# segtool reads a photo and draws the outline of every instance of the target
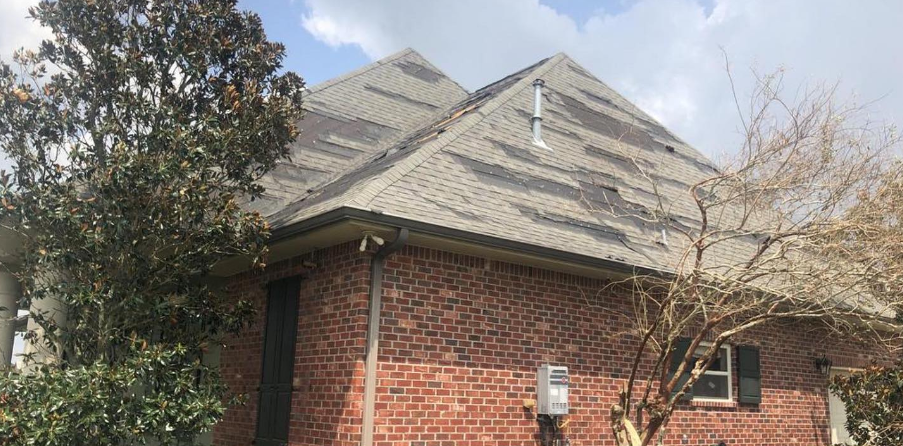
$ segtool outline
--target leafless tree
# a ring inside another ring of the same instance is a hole
[[[639,340],[635,351],[631,351],[632,364],[616,405],[611,408],[611,426],[620,446],[643,446],[661,443],[675,406],[712,364],[722,346],[750,330],[774,323],[807,321],[846,339],[860,339],[892,350],[900,324],[895,317],[903,299],[903,233],[898,226],[903,212],[903,186],[899,163],[893,160],[897,139],[893,129],[870,122],[860,107],[838,103],[835,85],[823,85],[796,93],[788,101],[781,72],[758,77],[749,102],[735,100],[745,136],[736,157],[677,195],[655,180],[660,177],[647,163],[635,162],[636,169],[649,181],[657,197],[641,211],[631,214],[668,233],[668,254],[662,274],[638,274],[611,285],[633,290],[632,330]],[[626,212],[613,207],[593,210],[597,212]],[[678,348],[678,339],[684,339],[684,349]]]

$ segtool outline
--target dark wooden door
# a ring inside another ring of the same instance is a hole
[[[256,440],[256,446],[281,446],[287,444],[291,409],[292,383],[298,315],[298,302],[300,291],[300,278],[294,277],[269,283],[265,327],[261,382],[259,390],[259,401]]]

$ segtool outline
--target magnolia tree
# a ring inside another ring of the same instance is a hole
[[[21,268],[16,271],[25,291],[19,308],[47,308],[40,301],[60,302],[66,318],[34,310],[30,316],[40,331],[25,336],[48,354],[24,358],[29,373],[4,372],[0,378],[0,445],[121,445],[153,440],[160,444],[189,443],[219,420],[229,399],[216,370],[203,364],[200,357],[225,332],[238,329],[250,316],[249,304],[227,301],[207,284],[212,265],[224,257],[243,256],[260,267],[269,228],[259,214],[243,210],[239,202],[262,192],[256,180],[275,165],[295,136],[303,83],[293,72],[279,74],[284,46],[267,40],[258,16],[236,10],[236,0],[45,0],[31,10],[31,17],[53,33],[38,49],[17,51],[12,65],[0,63],[0,148],[15,167],[0,183],[1,222],[22,239]]]
[[[888,350],[896,346],[895,331],[901,325],[893,319],[901,303],[901,233],[888,227],[888,212],[881,204],[882,185],[892,168],[889,159],[897,138],[890,129],[871,125],[857,108],[836,105],[833,87],[819,87],[797,95],[794,101],[785,100],[781,74],[759,77],[749,104],[738,105],[746,138],[734,159],[685,190],[671,193],[643,163],[635,162],[635,169],[648,180],[657,196],[643,210],[594,209],[598,212],[629,214],[669,233],[665,270],[652,274],[637,274],[612,285],[632,289],[634,309],[628,317],[637,340],[628,377],[611,412],[611,428],[620,446],[662,444],[674,409],[718,358],[721,347],[752,330],[789,322],[814,327],[847,340],[857,339]]]

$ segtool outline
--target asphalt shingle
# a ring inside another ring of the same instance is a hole
[[[392,135],[373,136],[375,150],[350,144],[341,147],[366,153],[343,165],[328,167],[318,164],[326,158],[312,158],[311,167],[298,160],[300,169],[318,169],[335,176],[307,192],[310,182],[292,190],[296,199],[271,216],[275,227],[284,227],[341,207],[359,208],[455,229],[666,271],[685,248],[676,234],[668,234],[668,244],[663,243],[662,228],[645,216],[662,200],[676,224],[691,228],[699,226],[698,212],[689,192],[691,185],[716,173],[716,167],[702,155],[563,54],[558,54],[464,97],[458,97],[438,112],[406,99],[371,91],[362,101],[329,108],[345,118],[365,116],[380,126],[374,133],[392,127]],[[438,96],[456,88],[424,89],[424,83],[439,82],[427,72],[415,72],[430,79],[423,80],[397,69],[381,72],[384,83],[406,88],[397,94],[436,105],[444,101]],[[530,121],[533,105],[533,79],[544,79],[543,132],[548,149],[533,144]],[[378,117],[367,109],[376,98],[389,98],[395,99],[381,110],[404,108],[423,124],[398,136],[397,116]],[[756,245],[747,236],[715,248],[726,266],[742,260],[742,254]],[[333,142],[318,133],[317,142]],[[407,76],[396,82],[389,78]],[[385,146],[378,141],[395,141]]]
[[[407,49],[342,76],[311,87],[304,101],[305,117],[299,122],[300,136],[291,147],[289,159],[283,161],[260,181],[267,190],[262,198],[251,203],[249,207],[270,215],[282,209],[287,204],[307,194],[309,190],[339,174],[346,169],[433,119],[436,115],[467,96],[467,92],[413,50]]]

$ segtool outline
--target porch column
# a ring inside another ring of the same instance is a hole
[[[31,356],[30,364],[23,364],[23,370],[28,371],[34,369],[37,365],[59,363],[62,359],[62,348],[58,345],[48,345],[45,339],[46,334],[44,328],[35,321],[33,317],[29,317],[26,331],[35,333],[34,339],[26,340],[24,347],[24,353]],[[36,299],[31,302],[30,315],[41,314],[47,319],[51,320],[60,328],[65,327],[67,320],[67,309],[65,304],[52,296],[48,296],[42,299]],[[56,274],[50,274],[41,280],[61,280]]]
[[[222,346],[217,342],[208,346],[208,350],[202,356],[202,364],[209,367],[217,367],[220,365],[220,361]],[[199,434],[196,440],[198,445],[209,446],[213,444],[213,430],[211,430],[206,432]]]
[[[13,350],[15,337],[15,319],[17,315],[18,305],[18,301],[20,289],[18,281],[15,276],[7,272],[0,272],[0,367],[11,364]]]

